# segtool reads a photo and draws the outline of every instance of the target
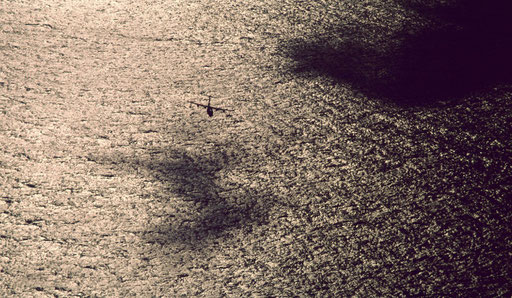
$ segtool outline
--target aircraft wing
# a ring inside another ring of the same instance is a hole
[[[206,108],[209,106],[202,104],[197,103],[190,101],[189,102],[189,103],[194,104],[198,106],[204,107]]]
[[[228,109],[217,107],[210,106],[213,110],[224,111],[234,111],[230,109]],[[194,104],[198,106],[208,108],[208,105],[201,104],[190,101],[188,101],[189,103]]]

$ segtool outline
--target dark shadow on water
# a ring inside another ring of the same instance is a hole
[[[420,27],[413,23],[406,25],[403,31],[388,36],[384,27],[381,32],[369,30],[364,34],[364,26],[349,26],[341,20],[337,28],[327,34],[311,37],[306,40],[296,39],[285,42],[281,47],[296,63],[293,70],[298,74],[326,74],[341,82],[347,82],[367,95],[403,104],[420,105],[433,103],[442,100],[451,100],[482,91],[495,86],[512,83],[512,19],[509,14],[512,9],[512,1],[491,1],[463,0],[447,5],[423,5],[411,0],[396,0],[399,5],[427,20],[432,25]]]
[[[200,154],[177,150],[170,150],[165,153],[166,158],[150,159],[137,162],[137,167],[142,168],[159,181],[166,187],[165,192],[153,194],[161,199],[160,204],[172,211],[164,215],[168,217],[161,223],[151,228],[146,234],[145,238],[150,243],[169,244],[174,243],[189,244],[193,247],[200,248],[197,244],[203,240],[221,237],[223,233],[233,229],[249,229],[252,224],[265,222],[266,215],[258,200],[261,194],[256,194],[246,185],[234,182],[228,185],[225,178],[226,172],[238,164],[238,157],[228,157],[222,148]]]
[[[248,169],[257,170],[259,157],[231,144],[206,144],[181,145],[174,148],[146,148],[145,153],[135,156],[125,155],[116,151],[106,154],[89,156],[90,159],[102,164],[107,164],[126,173],[132,173],[139,177],[145,177],[143,188],[138,192],[142,201],[148,205],[149,221],[143,237],[149,243],[164,245],[185,245],[192,249],[200,249],[210,242],[226,236],[231,231],[240,229],[244,233],[251,233],[253,225],[261,225],[266,223],[272,202],[270,190],[247,183],[248,177],[237,177],[241,166],[246,174]]]

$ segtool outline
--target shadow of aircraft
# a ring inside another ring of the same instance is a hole
[[[456,99],[494,87],[512,82],[512,19],[508,16],[512,8],[512,3],[503,0],[489,1],[466,0],[454,1],[449,5],[424,5],[412,0],[397,0],[398,4],[426,19],[431,25],[413,29],[414,24],[409,24],[405,29],[386,38],[385,28],[380,32],[360,38],[364,29],[340,23],[337,29],[327,35],[314,37],[310,40],[289,40],[283,46],[288,55],[296,61],[295,72],[299,74],[326,74],[341,82],[346,82],[369,96],[388,100],[401,104],[422,105],[436,102]]]

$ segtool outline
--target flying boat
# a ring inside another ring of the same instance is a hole
[[[206,108],[206,109],[208,116],[212,117],[214,111],[220,111],[225,112],[232,111],[234,110],[217,107],[215,107],[211,106],[211,96],[208,96],[208,105],[206,105],[190,101],[189,102],[189,103],[197,105],[198,107],[202,107]]]

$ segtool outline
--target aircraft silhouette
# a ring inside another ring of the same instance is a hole
[[[213,115],[213,110],[226,112],[229,111],[234,111],[232,110],[223,108],[215,107],[211,106],[210,104],[211,100],[211,96],[208,96],[208,105],[201,104],[190,101],[189,102],[189,103],[194,104],[200,107],[204,107],[207,109],[207,113],[211,118]]]

